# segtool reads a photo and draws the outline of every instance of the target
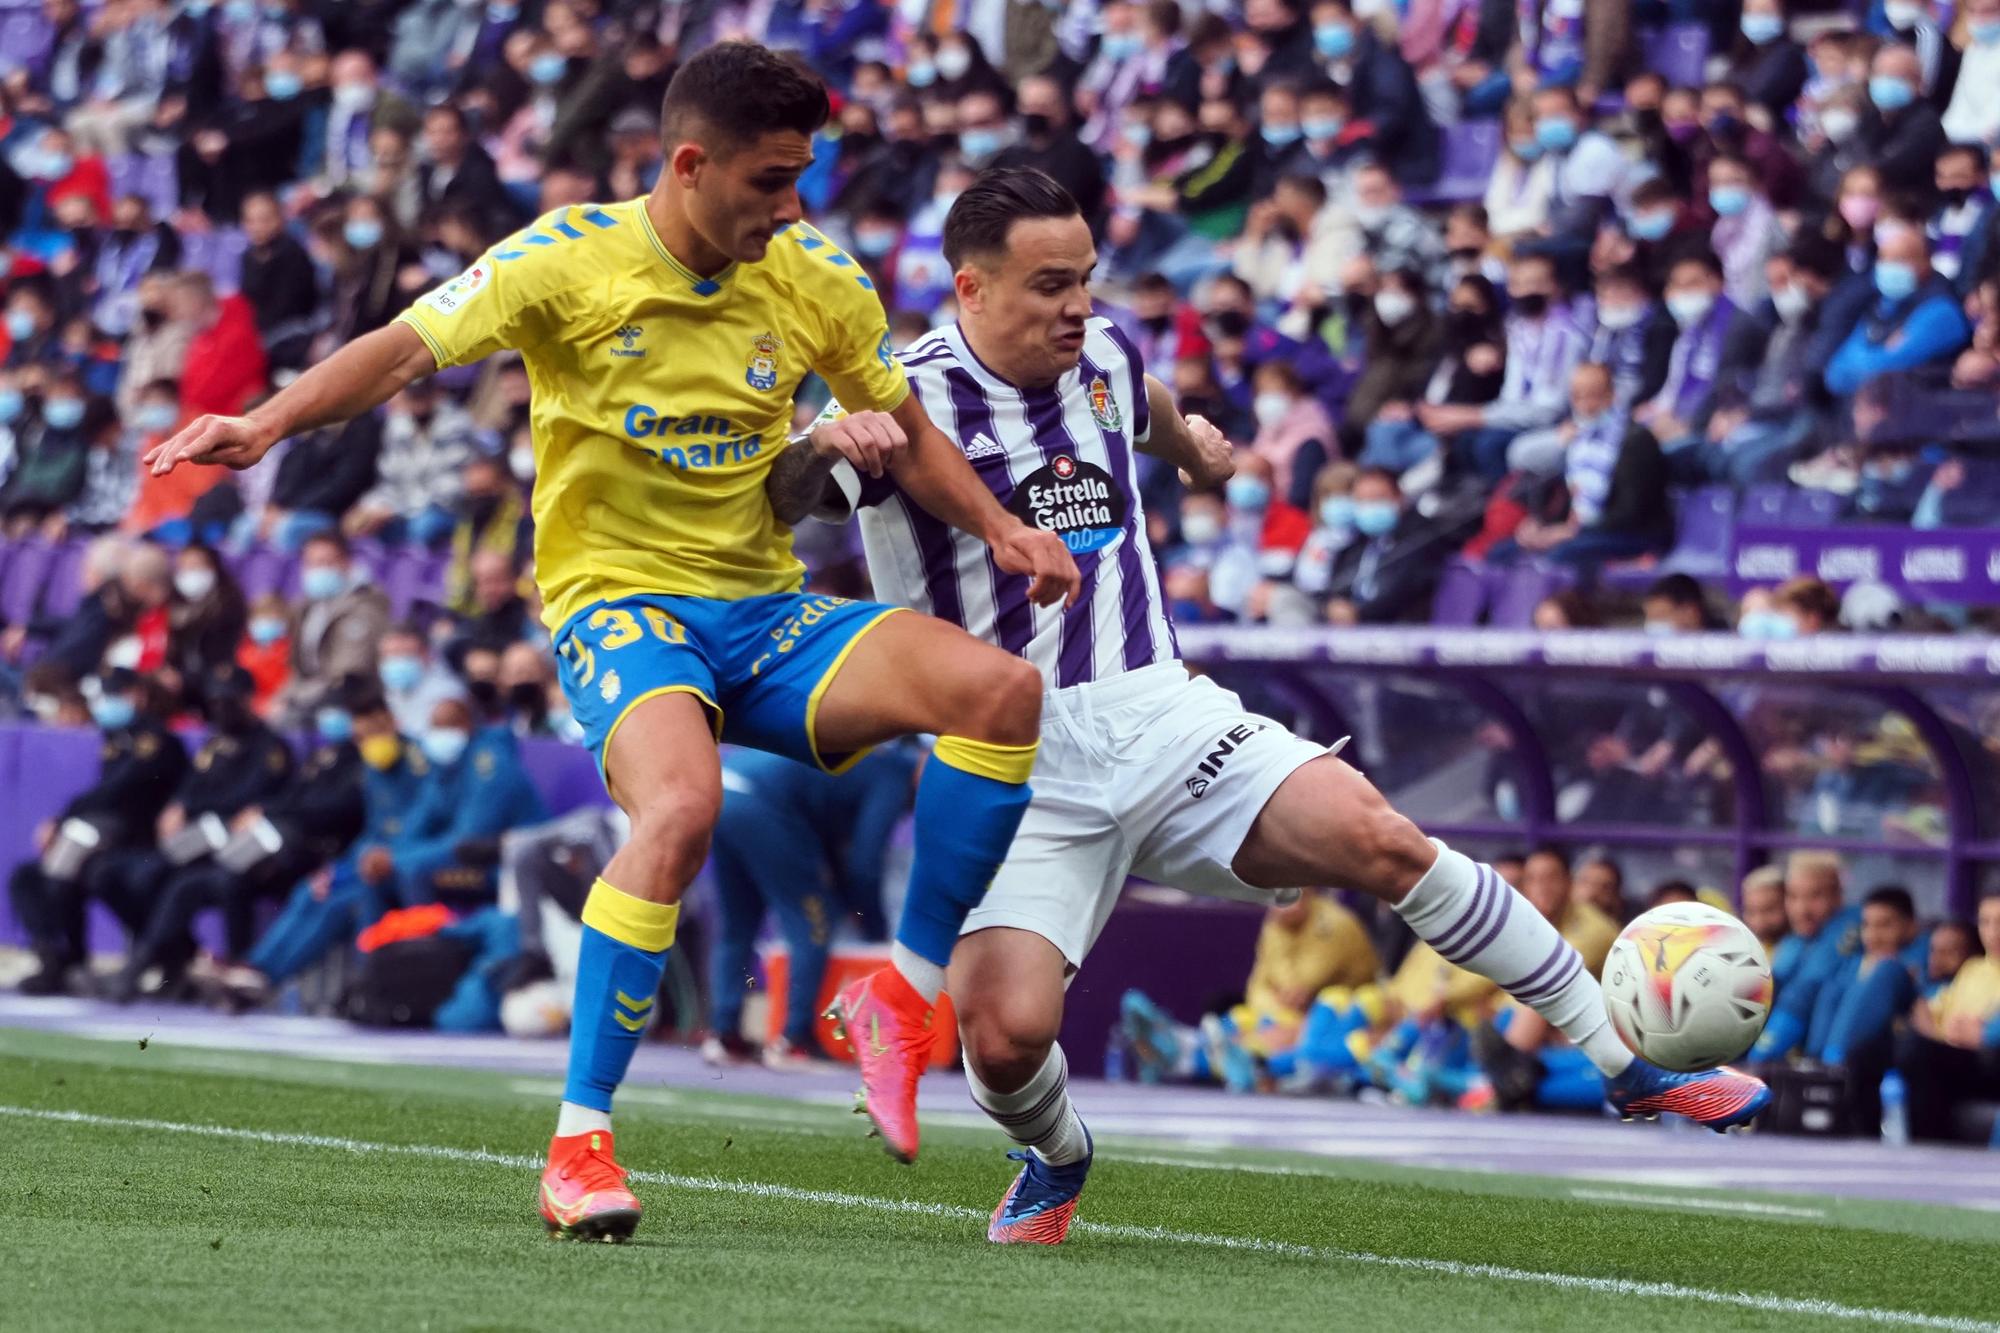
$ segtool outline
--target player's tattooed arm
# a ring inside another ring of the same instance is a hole
[[[786,526],[795,527],[819,508],[829,497],[833,469],[839,460],[839,455],[821,455],[810,447],[806,439],[795,437],[788,448],[782,451],[772,465],[765,488],[775,517]]]
[[[1198,488],[1210,488],[1227,480],[1235,471],[1232,446],[1219,428],[1200,416],[1182,418],[1167,387],[1151,375],[1144,376],[1151,425],[1148,437],[1137,444],[1138,450],[1178,466],[1187,485]]]

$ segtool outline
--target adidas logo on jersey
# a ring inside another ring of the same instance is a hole
[[[982,432],[975,435],[971,442],[964,448],[967,460],[1005,455],[1005,449],[988,435]]]

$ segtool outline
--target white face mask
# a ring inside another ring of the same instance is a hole
[[[174,577],[175,588],[187,601],[199,601],[208,596],[215,586],[217,576],[213,570],[194,568],[178,570]]]
[[[1253,402],[1253,413],[1261,428],[1272,429],[1280,423],[1291,409],[1292,401],[1289,395],[1278,391],[1268,391],[1255,395]]]
[[[1644,308],[1635,306],[1617,306],[1600,304],[1597,319],[1601,325],[1614,331],[1621,331],[1634,327],[1644,315]]]
[[[1221,538],[1221,522],[1216,516],[1204,509],[1183,515],[1181,527],[1183,537],[1187,543],[1198,546],[1212,544]]]
[[[1834,108],[1822,113],[1820,120],[1822,129],[1829,139],[1837,143],[1843,143],[1852,138],[1859,128],[1859,117],[1857,113],[1845,108]]]
[[[971,62],[970,52],[962,47],[947,47],[939,50],[936,55],[935,62],[938,73],[947,79],[956,79],[961,77],[969,70]]]
[[[1706,292],[1679,292],[1667,294],[1665,303],[1677,324],[1684,329],[1702,320],[1713,308],[1715,301],[1714,294]]]
[[[1374,307],[1379,318],[1387,325],[1393,326],[1401,323],[1416,311],[1416,299],[1406,293],[1398,291],[1381,291],[1374,298]]]
[[[523,447],[510,450],[508,457],[510,470],[517,481],[527,484],[534,478],[536,470],[534,453],[531,447]]]
[[[1773,303],[1781,319],[1788,323],[1793,323],[1799,320],[1811,304],[1811,298],[1803,288],[1793,285],[1773,290],[1772,296]]]

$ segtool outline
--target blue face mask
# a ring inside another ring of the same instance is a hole
[[[1286,147],[1298,141],[1302,135],[1299,126],[1265,125],[1261,130],[1262,139],[1271,147]]]
[[[1340,529],[1350,529],[1355,526],[1356,508],[1352,497],[1344,495],[1330,495],[1323,499],[1319,507],[1319,516],[1323,525]]]
[[[1569,120],[1559,117],[1545,117],[1537,120],[1535,128],[1536,141],[1544,150],[1552,152],[1563,152],[1574,145],[1578,137],[1577,127]]]
[[[59,180],[68,176],[74,167],[74,156],[59,152],[48,152],[43,157],[42,178],[48,180]]]
[[[1728,217],[1739,215],[1749,207],[1752,197],[1750,192],[1746,187],[1719,185],[1710,188],[1709,201],[1713,209],[1719,216]]]
[[[7,311],[5,318],[5,326],[10,340],[17,342],[25,341],[33,336],[36,330],[34,318],[27,310],[17,308]]]
[[[546,52],[533,58],[529,67],[529,77],[536,85],[549,86],[559,82],[567,71],[568,60],[559,53]]]
[[[519,16],[519,5],[512,3],[491,3],[487,5],[486,16],[488,21],[499,23],[511,22]]]
[[[246,22],[256,17],[257,7],[255,0],[225,0],[223,10],[225,17],[235,22]]]
[[[260,617],[250,620],[248,628],[249,636],[253,642],[261,646],[270,646],[285,637],[287,626],[284,620],[272,617]]]
[[[1355,528],[1364,535],[1372,538],[1385,535],[1394,529],[1399,517],[1398,507],[1391,501],[1355,501],[1354,510]]]
[[[348,245],[357,250],[371,250],[383,240],[384,226],[380,221],[369,219],[351,219],[343,226],[343,237]]]
[[[1870,98],[1877,108],[1885,112],[1893,112],[1907,107],[1914,101],[1915,91],[1907,81],[1891,76],[1876,75],[1869,79],[1868,88]]]
[[[2000,200],[2000,171],[1996,171],[1991,174],[1989,179],[1991,191],[1996,198]]]
[[[1345,125],[1344,119],[1339,117],[1326,117],[1324,118],[1310,118],[1303,121],[1301,127],[1305,137],[1318,141],[1332,140],[1341,134]]]
[[[315,713],[315,730],[322,740],[337,743],[351,739],[353,732],[353,717],[347,710],[335,707],[322,707]]]
[[[1969,35],[1974,43],[1980,45],[1993,45],[2000,44],[2000,20],[1994,21],[1971,22],[1968,26]]]
[[[13,388],[0,389],[0,421],[10,422],[19,418],[25,406],[24,396],[20,390]]]
[[[1152,131],[1150,126],[1142,124],[1133,124],[1125,127],[1123,133],[1128,142],[1139,148],[1144,149],[1152,142]]]
[[[864,257],[876,259],[884,257],[894,249],[897,239],[896,232],[883,230],[856,232],[854,236],[854,250]]]
[[[266,74],[265,85],[267,94],[273,99],[283,101],[290,100],[298,96],[303,89],[303,80],[298,74],[288,71],[274,71]]]
[[[213,0],[185,0],[183,7],[185,13],[192,17],[199,18],[204,17],[213,7]]]
[[[305,570],[301,576],[301,591],[307,599],[316,601],[328,599],[337,596],[347,588],[347,577],[341,570],[320,566]]]
[[[73,429],[81,423],[84,415],[84,403],[78,398],[55,398],[45,401],[42,410],[42,416],[46,425],[52,429],[61,430]]]
[[[921,89],[931,86],[937,79],[937,71],[935,65],[928,62],[913,62],[907,68],[905,74],[906,81],[912,88]]]
[[[1352,28],[1345,25],[1334,24],[1314,27],[1314,43],[1319,53],[1330,59],[1340,59],[1351,53],[1355,44],[1355,35]]]
[[[1126,60],[1139,53],[1142,48],[1142,39],[1135,34],[1107,34],[1102,39],[1101,50],[1106,57],[1114,61]]]
[[[998,152],[1002,145],[1000,132],[988,129],[969,129],[959,133],[959,144],[962,152],[970,158],[981,159]]]
[[[1779,15],[1745,13],[1741,18],[1740,29],[1746,39],[1754,45],[1764,45],[1780,37],[1785,32],[1785,20]]]
[[[1671,232],[1675,222],[1675,214],[1667,211],[1650,211],[1634,215],[1628,223],[1628,232],[1635,239],[1654,243],[1664,238]]]
[[[1543,155],[1543,148],[1537,140],[1530,138],[1528,139],[1509,139],[1509,146],[1512,152],[1524,162],[1532,163]]]
[[[170,430],[179,418],[178,409],[172,404],[153,402],[140,406],[134,416],[134,425],[144,434],[159,434]]]
[[[1260,512],[1267,508],[1271,497],[1271,489],[1268,483],[1257,477],[1243,476],[1230,479],[1225,488],[1226,499],[1232,509],[1249,512]]]
[[[416,687],[423,675],[423,664],[419,658],[405,655],[383,657],[378,670],[385,689],[399,693],[406,692]]]
[[[136,717],[136,707],[132,700],[124,696],[104,694],[91,702],[90,711],[94,722],[105,731],[117,730],[131,725]]]
[[[1878,292],[1884,297],[1892,301],[1900,301],[1914,294],[1918,286],[1918,276],[1914,267],[1908,264],[1894,261],[1881,261],[1876,264],[1874,272],[1874,283]]]
[[[1792,639],[1798,637],[1798,625],[1792,618],[1776,611],[1754,611],[1745,614],[1739,619],[1738,629],[1740,636],[1751,639],[1772,640]]]
[[[424,733],[421,739],[421,747],[427,758],[440,767],[448,767],[457,762],[464,754],[469,745],[471,735],[464,731],[447,728],[431,728]]]

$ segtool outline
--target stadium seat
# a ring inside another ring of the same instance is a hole
[[[88,543],[72,540],[57,548],[50,569],[42,600],[42,610],[47,616],[65,618],[75,613],[83,598],[82,571]]]
[[[1534,609],[1547,597],[1572,585],[1576,581],[1573,573],[1553,567],[1525,563],[1507,571],[1494,594],[1489,609],[1489,622],[1493,627],[1519,629],[1532,627]]]
[[[1641,38],[1646,67],[1662,76],[1671,86],[1699,88],[1704,82],[1704,71],[1709,49],[1709,33],[1706,25],[1698,23],[1674,23],[1656,31],[1643,34]]]
[[[0,621],[10,625],[27,624],[35,618],[48,577],[57,555],[57,548],[37,539],[19,544],[0,581]]]
[[[1411,188],[1408,193],[1412,202],[1423,204],[1451,204],[1482,199],[1500,151],[1501,129],[1498,120],[1463,121],[1445,128],[1443,141],[1442,166],[1438,180],[1433,184]]]
[[[174,212],[179,203],[179,179],[174,157],[169,154],[158,154],[145,157],[141,192],[148,201],[156,216],[164,217]]]
[[[1847,506],[1844,497],[1823,490],[1795,489],[1787,493],[1782,509],[1782,521],[1786,527],[1813,527],[1830,525],[1838,521]]]
[[[379,584],[389,599],[391,616],[396,620],[407,619],[418,600],[435,600],[435,584],[432,577],[429,553],[408,548],[393,552],[379,577]]]
[[[1792,488],[1782,483],[1752,485],[1744,490],[1737,517],[1745,524],[1756,526],[1776,526],[1784,524]]]
[[[1462,560],[1453,560],[1445,566],[1432,605],[1431,624],[1442,626],[1475,626],[1480,623],[1492,591],[1488,571],[1485,566]]]
[[[43,54],[49,45],[51,30],[44,16],[39,11],[18,11],[0,20],[0,68],[21,69]]]
[[[1680,572],[1700,577],[1719,575],[1726,571],[1733,538],[1735,506],[1733,493],[1725,486],[1710,486],[1696,489],[1682,496],[1677,507],[1677,528],[1675,544],[1656,572]]]
[[[295,563],[292,557],[275,548],[257,547],[245,554],[237,565],[236,572],[246,598],[253,599],[274,592],[287,592],[294,581]]]

